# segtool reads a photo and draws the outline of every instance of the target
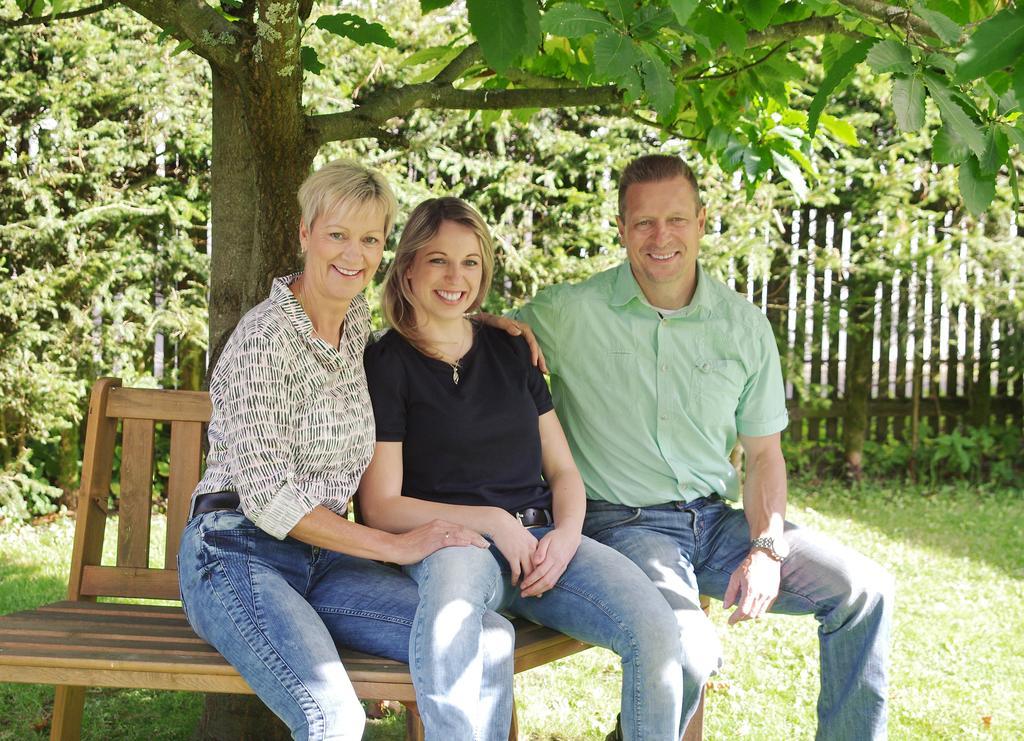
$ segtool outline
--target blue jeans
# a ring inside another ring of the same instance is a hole
[[[470,547],[442,549],[406,570],[419,584],[420,602],[413,625],[410,661],[417,699],[429,741],[479,740],[502,741],[508,737],[512,705],[512,641],[508,642],[503,656],[495,655],[496,642],[485,642],[487,627],[480,619],[490,610],[507,612],[552,628],[585,642],[609,648],[621,656],[623,671],[621,715],[625,738],[663,741],[677,736],[681,715],[682,679],[681,649],[674,614],[642,571],[615,551],[585,537],[557,584],[541,597],[523,598],[511,583],[507,563],[496,548],[485,550]],[[551,528],[534,528],[530,531],[540,540]]]
[[[371,561],[313,547],[291,538],[278,541],[236,511],[216,511],[193,517],[184,530],[178,556],[180,588],[187,617],[197,634],[216,648],[241,674],[264,703],[288,725],[294,739],[360,739],[366,717],[340,660],[337,647],[345,647],[406,662],[410,630],[418,599],[416,585],[398,570]]]
[[[887,671],[894,589],[893,578],[874,562],[851,549],[821,535],[786,523],[786,536],[792,552],[782,565],[780,592],[771,612],[790,614],[813,614],[819,623],[821,688],[817,706],[819,739],[867,740],[885,738],[887,723]],[[626,555],[647,573],[676,614],[684,646],[684,710],[687,720],[697,708],[700,686],[719,665],[721,649],[713,627],[699,607],[699,593],[722,599],[732,573],[749,553],[750,531],[742,510],[733,508],[717,497],[639,508],[590,500],[583,532]]]

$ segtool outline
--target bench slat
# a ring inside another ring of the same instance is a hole
[[[180,599],[177,571],[131,567],[87,566],[83,569],[81,594],[91,596],[100,596],[176,600]]]
[[[148,566],[150,531],[150,518],[152,507],[152,489],[154,430],[154,420],[125,419],[122,428],[121,478],[120,485],[117,565],[144,568]]]
[[[184,528],[191,496],[200,478],[201,464],[201,447],[203,428],[202,422],[173,421],[171,425],[170,466],[167,493],[167,533],[164,565],[168,569],[176,569],[176,560],[181,534]]]
[[[111,390],[106,409],[107,416],[128,419],[143,419],[163,421],[179,421],[208,422],[212,413],[212,407],[208,393],[176,390],[162,390],[119,387]]]

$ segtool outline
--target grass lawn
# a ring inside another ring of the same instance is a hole
[[[1024,540],[1024,495],[952,486],[936,490],[876,482],[852,489],[846,484],[805,482],[793,483],[789,517],[797,523],[824,531],[872,556],[897,575],[898,599],[891,674],[890,737],[896,739],[1024,738]],[[813,738],[818,677],[816,625],[812,618],[773,617],[728,628],[720,604],[712,603],[712,616],[721,633],[727,654],[725,668],[709,685],[705,736],[710,739],[741,737],[756,739]],[[596,649],[518,676],[516,686],[523,739],[602,739],[612,724],[618,704],[619,669],[613,654]],[[0,614],[30,607],[63,597],[74,523],[65,517],[43,525],[0,527]],[[92,690],[87,698],[83,739],[189,739],[202,708],[201,695],[137,690]],[[52,688],[0,683],[0,741],[46,738],[52,703]],[[402,739],[400,718],[371,722],[366,739]]]

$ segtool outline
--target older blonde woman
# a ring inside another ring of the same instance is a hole
[[[334,161],[309,177],[298,192],[302,215],[298,236],[305,263],[301,272],[274,280],[269,298],[247,313],[233,332],[214,371],[210,387],[213,410],[207,471],[197,487],[179,551],[180,587],[188,618],[197,633],[219,650],[299,739],[359,739],[365,718],[339,657],[336,645],[406,661],[410,629],[418,599],[416,585],[402,573],[370,559],[413,564],[443,546],[487,546],[486,541],[468,528],[434,519],[404,533],[393,534],[351,522],[346,518],[347,507],[374,449],[374,421],[361,360],[369,329],[369,313],[363,291],[377,269],[396,213],[395,197],[382,175],[352,162]],[[507,623],[494,615],[495,626],[507,643]]]
[[[542,375],[532,364],[526,342],[466,317],[482,304],[490,284],[494,257],[491,236],[479,213],[457,198],[438,198],[421,203],[409,217],[384,284],[383,309],[393,329],[367,349],[365,361],[377,425],[377,448],[360,488],[361,510],[369,523],[393,532],[410,532],[439,516],[486,535],[493,544],[490,552],[466,547],[443,549],[405,568],[419,585],[420,603],[413,626],[410,665],[428,741],[507,738],[511,715],[512,655],[505,655],[505,672],[498,671],[486,637],[493,610],[507,611],[619,653],[623,668],[621,728],[626,739],[677,739],[681,720],[682,652],[674,615],[646,575],[625,556],[580,534],[586,507],[584,490]]]

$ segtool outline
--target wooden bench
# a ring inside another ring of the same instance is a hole
[[[203,426],[209,420],[211,409],[208,393],[122,388],[118,379],[106,378],[95,382],[90,399],[77,517],[67,600],[0,617],[0,681],[56,685],[51,739],[79,739],[86,687],[106,687],[252,694],[252,690],[232,666],[191,630],[179,605],[160,606],[111,601],[98,602],[96,598],[180,600],[175,559],[192,492],[201,475]],[[406,739],[423,739],[423,729],[416,710],[412,681],[406,664],[343,650],[343,662],[360,699],[394,699],[406,705]],[[520,672],[587,649],[588,645],[520,619],[516,623],[515,672]],[[158,423],[170,428],[166,545],[163,554],[150,554],[155,435]],[[101,559],[119,428],[121,457],[116,564],[103,566]],[[703,706],[687,730],[686,739],[701,739]],[[509,739],[518,737],[515,716]]]

